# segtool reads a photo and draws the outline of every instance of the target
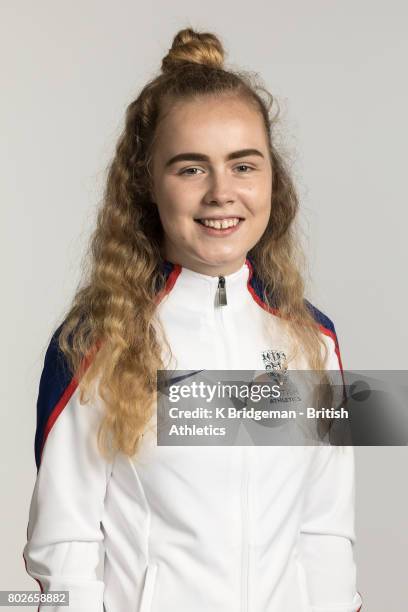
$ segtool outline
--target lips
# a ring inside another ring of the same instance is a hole
[[[234,221],[235,224],[238,224],[244,220],[242,217],[236,216],[230,216],[228,217],[210,217],[198,218],[194,219],[195,222],[206,225],[207,227],[208,223],[216,223],[229,222]]]
[[[220,216],[210,217],[194,218],[194,221],[199,222],[203,220],[207,220],[220,221],[224,220],[235,219],[236,218],[240,220],[244,220],[244,218],[238,215],[232,215],[228,216]]]
[[[195,223],[196,221],[200,227],[207,235],[212,236],[226,236],[235,232],[239,229],[244,221],[244,219],[236,217],[230,217],[233,218],[238,219],[238,222],[225,228],[221,227],[213,227],[212,225],[208,225],[203,222],[199,219],[195,219]],[[224,217],[222,219],[226,220],[228,218]],[[220,219],[217,219],[219,225]]]
[[[205,218],[194,220],[201,225],[207,227],[212,227],[216,229],[226,229],[230,227],[235,227],[242,223],[243,219],[238,217],[225,217],[221,218]]]

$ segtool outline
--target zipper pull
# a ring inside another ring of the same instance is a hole
[[[219,277],[216,296],[217,296],[217,301],[216,299],[217,306],[220,306],[227,305],[227,300],[225,282],[225,277],[223,276],[219,276]]]

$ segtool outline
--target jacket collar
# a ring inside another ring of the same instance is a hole
[[[246,301],[251,299],[249,281],[252,274],[252,265],[251,258],[247,256],[244,262],[239,269],[232,273],[224,275],[227,304],[223,306],[217,305],[217,291],[220,281],[220,276],[213,276],[197,272],[174,262],[165,259],[161,265],[166,278],[166,286],[159,296],[159,303],[167,295],[172,303],[176,304],[178,308],[186,308],[193,311],[210,312],[219,308],[236,309],[241,308]]]

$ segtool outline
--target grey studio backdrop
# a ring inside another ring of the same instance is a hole
[[[371,370],[408,369],[407,289],[402,264],[406,260],[406,109],[408,105],[405,73],[407,4],[394,0],[375,2],[371,0],[236,2],[109,2],[105,1],[59,2],[2,1],[1,50],[1,168],[2,358],[1,413],[3,436],[1,463],[2,495],[0,530],[0,589],[38,589],[37,584],[25,573],[22,552],[25,542],[29,503],[35,478],[34,443],[36,397],[45,347],[80,278],[80,263],[100,198],[107,164],[122,126],[125,107],[157,68],[177,29],[188,25],[220,34],[228,52],[227,62],[259,73],[281,105],[282,144],[290,158],[301,201],[301,219],[311,271],[307,296],[335,322],[345,368]],[[356,512],[358,588],[364,598],[363,612],[405,612],[407,599],[406,568],[408,496],[405,484],[407,447],[356,447]]]

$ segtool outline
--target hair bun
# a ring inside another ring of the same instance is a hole
[[[162,73],[170,72],[185,62],[201,64],[216,68],[222,68],[224,64],[224,57],[225,53],[222,45],[219,39],[214,34],[207,32],[199,32],[190,28],[186,28],[179,31],[173,39],[172,47],[162,61]]]

